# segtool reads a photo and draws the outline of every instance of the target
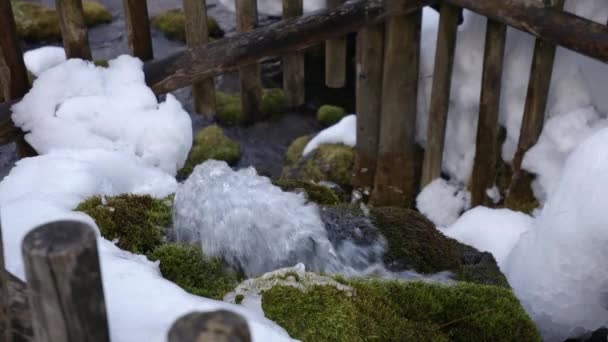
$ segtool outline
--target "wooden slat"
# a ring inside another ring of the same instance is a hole
[[[287,55],[283,58],[283,87],[288,103],[290,107],[297,107],[303,105],[305,102],[305,65],[304,54],[301,52],[295,52]],[[303,13],[303,0],[283,0],[283,18],[291,18],[301,16]]]
[[[185,20],[186,40],[188,47],[192,48],[206,45],[209,41],[209,34],[208,30],[206,0],[183,0],[183,4],[185,15]],[[216,113],[216,105],[215,84],[213,78],[209,78],[193,84],[192,88],[194,103],[194,108],[196,112],[204,115],[210,118]]]
[[[409,15],[392,17],[387,20],[383,75],[382,98],[382,109],[380,129],[379,154],[374,187],[370,201],[373,206],[412,206],[416,184],[415,173],[415,136],[420,47],[420,31],[422,12],[419,10]]]
[[[341,37],[326,41],[325,50],[325,60],[326,86],[332,88],[341,88],[345,86],[346,80],[346,38]],[[327,0],[327,8],[332,9],[339,7],[343,0]]]
[[[378,148],[381,114],[383,64],[384,52],[384,25],[375,25],[365,27],[358,32],[357,55],[358,62],[356,88],[357,135],[356,156],[353,179],[353,187],[365,192],[370,190],[373,186],[378,154]]]
[[[16,27],[10,0],[0,0],[0,51],[2,54],[1,63],[7,66],[9,71],[8,78],[3,81],[8,85],[8,100],[19,98],[26,94],[29,89],[29,83],[20,45],[16,32]],[[6,70],[3,76],[6,78]]]
[[[151,37],[149,17],[148,14],[147,1],[141,0],[123,0],[123,4],[126,30],[127,30],[129,48],[132,55],[139,58],[143,61],[153,60],[153,49]]]
[[[507,25],[488,19],[486,33],[479,114],[479,120],[477,129],[476,148],[472,177],[471,192],[471,206],[488,205],[486,190],[495,185],[496,175],[496,166],[499,151],[498,140],[498,121],[505,46]]]
[[[241,89],[241,98],[242,110],[245,122],[249,123],[253,123],[261,118],[261,102],[262,96],[261,69],[259,64],[255,63],[254,64],[243,66],[239,68],[239,73]],[[258,13],[256,0],[236,0],[237,24],[237,28],[238,32],[249,32],[255,30],[257,23],[257,19]]]
[[[427,131],[427,140],[422,172],[421,186],[425,186],[441,175],[441,170],[446,127],[450,96],[451,83],[460,9],[447,3],[443,2],[440,8],[440,17],[435,60],[434,68],[430,110]]]
[[[92,55],[89,45],[87,28],[84,17],[83,5],[81,0],[56,0],[56,5],[59,16],[63,43],[67,58],[79,58],[88,60],[92,60]]]

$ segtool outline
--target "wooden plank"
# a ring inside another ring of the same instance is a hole
[[[346,80],[346,38],[341,37],[326,41],[325,50],[325,61],[326,85],[330,88],[341,88],[345,86]],[[340,6],[343,0],[327,0],[327,8],[334,9]]]
[[[149,16],[148,15],[147,1],[139,0],[123,0],[123,4],[126,30],[127,30],[129,48],[132,55],[144,61],[153,60],[153,49],[151,37]]]
[[[521,170],[521,165],[524,155],[531,147],[535,145],[542,131],[552,76],[552,72],[557,48],[554,44],[540,39],[536,39],[527,94],[517,150],[513,158],[511,165],[513,174],[506,201],[508,202],[510,197],[518,197],[527,185],[526,183],[527,175],[525,171]],[[565,0],[552,0],[555,8],[560,10],[563,8]]]
[[[449,105],[451,84],[460,9],[447,3],[443,2],[440,8],[440,17],[438,33],[434,68],[430,110],[427,131],[427,140],[422,172],[421,186],[425,186],[441,175],[441,171],[447,120]]]
[[[206,45],[209,41],[209,36],[207,20],[207,15],[206,0],[184,0],[183,4],[185,15],[185,25],[187,46],[192,48]],[[213,78],[209,78],[193,84],[192,89],[194,101],[194,108],[196,112],[204,115],[210,119],[216,112],[216,105],[215,84]]]
[[[231,341],[238,342],[249,342],[252,340],[247,321],[240,315],[230,311],[224,310],[209,312],[193,312],[185,315],[176,320],[170,329],[168,335],[168,342],[190,342],[194,341],[201,342]]]
[[[305,63],[304,54],[301,52],[294,52],[286,55],[283,59],[283,87],[287,101],[290,107],[297,107],[303,105],[305,102]],[[283,0],[283,18],[292,18],[300,16],[303,14],[303,0]]]
[[[56,6],[59,17],[63,43],[67,58],[79,58],[87,60],[92,60],[92,55],[89,45],[87,28],[84,17],[83,5],[81,0],[56,0]]]
[[[252,123],[261,119],[261,104],[262,96],[261,69],[259,64],[255,63],[254,64],[243,66],[239,68],[242,111],[244,117],[244,121],[248,123]],[[256,0],[236,0],[237,26],[238,32],[250,32],[256,29],[258,12]]]
[[[27,234],[23,241],[22,250],[33,321],[35,341],[47,342],[80,341],[106,342],[110,340],[106,314],[106,310],[97,247],[97,239],[93,228],[86,223],[75,221],[57,221],[40,226]]]
[[[358,63],[356,85],[357,138],[355,165],[352,184],[354,188],[368,194],[373,186],[378,154],[378,149],[382,100],[382,87],[384,48],[384,25],[374,25],[365,27],[358,32],[357,55]]]
[[[486,193],[488,189],[495,185],[496,177],[496,166],[499,151],[498,140],[498,121],[505,46],[507,29],[505,24],[488,19],[486,32],[480,103],[476,142],[476,149],[472,177],[471,200],[472,206],[485,205],[490,205]]]
[[[4,252],[2,236],[2,227],[0,221],[0,341],[10,341],[12,328],[11,327],[11,319],[9,315],[9,305],[8,280],[8,273],[4,270],[6,270],[4,259]]]
[[[608,27],[580,17],[570,13],[562,11],[558,8],[545,6],[543,2],[536,0],[483,1],[479,0],[444,0],[450,3],[473,11],[490,18],[541,38],[549,43],[562,46],[606,63],[608,63]]]
[[[8,88],[7,100],[10,100],[19,98],[26,94],[29,89],[29,83],[20,45],[16,32],[16,27],[10,0],[0,0],[0,51],[2,55],[1,60],[3,60],[3,64],[7,66],[9,72],[7,77],[6,68],[3,74],[4,82]]]
[[[420,10],[408,15],[391,17],[387,20],[384,61],[382,95],[382,112],[381,116],[378,164],[376,170],[375,181],[370,203],[376,206],[411,206],[414,200],[416,184],[415,173],[415,134],[420,51],[420,31],[422,12]]]

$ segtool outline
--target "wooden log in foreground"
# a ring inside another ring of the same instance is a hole
[[[123,4],[126,30],[127,30],[129,48],[132,55],[139,58],[143,61],[152,60],[153,58],[153,48],[151,38],[150,25],[147,5],[147,1],[137,0],[123,0]]]
[[[56,5],[59,16],[63,43],[67,58],[79,58],[88,60],[92,60],[92,56],[88,39],[88,33],[84,17],[83,5],[81,0],[57,0]]]
[[[218,341],[243,342],[251,342],[251,336],[247,322],[243,317],[233,312],[225,310],[210,312],[193,312],[183,316],[174,322],[168,334],[168,342],[214,342]]]
[[[297,107],[303,105],[305,102],[305,61],[303,52],[294,52],[284,56],[283,61],[283,87],[288,104],[291,107]],[[303,14],[303,0],[283,0],[283,18],[292,18],[300,16]]]
[[[43,342],[84,341],[101,342],[109,341],[109,334],[96,239],[96,235],[92,227],[85,223],[74,221],[59,221],[46,224],[34,229],[26,235],[23,241],[22,248],[32,314],[35,340]]]

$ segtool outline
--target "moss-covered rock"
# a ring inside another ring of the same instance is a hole
[[[94,219],[104,238],[117,241],[116,245],[122,249],[137,253],[148,253],[163,243],[163,230],[171,225],[172,219],[172,198],[162,199],[155,199],[148,195],[138,195],[124,194],[114,197],[106,197],[94,196],[79,204],[75,210],[84,212]]]
[[[175,283],[188,292],[196,295],[216,299],[221,299],[225,294],[234,289],[240,280],[236,272],[226,267],[222,261],[218,259],[213,259],[205,256],[199,247],[185,244],[166,244],[157,248],[152,252],[147,255],[149,259],[155,261],[160,261],[160,270],[163,277]]]
[[[203,163],[204,161],[212,159],[225,161],[231,165],[235,164],[241,156],[240,147],[239,143],[227,137],[219,126],[215,125],[211,125],[198,132],[194,140],[193,146],[189,154],[186,162],[183,168],[177,172],[180,178],[185,178],[190,175],[196,165]]]
[[[185,34],[185,16],[182,8],[178,9],[175,9],[164,12],[152,18],[151,21],[154,28],[162,32],[167,38],[184,42],[186,41]],[[208,23],[209,36],[213,38],[220,38],[224,36],[224,31],[219,26],[216,20],[212,17],[208,17],[207,25]]]
[[[18,35],[21,39],[34,42],[47,41],[61,41],[61,33],[58,14],[56,10],[50,8],[39,4],[18,0],[13,0],[12,3]],[[94,1],[85,1],[83,4],[86,26],[90,27],[102,24],[112,22],[112,15],[106,7],[99,3]]]
[[[329,187],[308,181],[280,179],[278,180],[273,180],[273,184],[279,187],[284,191],[292,192],[299,191],[305,192],[309,200],[318,204],[325,205],[334,205],[339,204],[340,200],[334,191],[332,191]]]
[[[334,286],[316,286],[302,290],[292,286],[276,286],[262,293],[262,305],[266,316],[286,329],[291,336],[303,341],[468,341],[540,341],[539,332],[510,290],[498,287],[463,283],[451,286],[418,282],[366,280],[340,280],[352,288],[352,292],[340,290]]]
[[[104,59],[98,59],[93,61],[94,65],[99,67],[108,68],[109,66],[108,60]]]
[[[245,119],[242,111],[241,100],[239,94],[227,94],[220,91],[216,92],[217,108],[216,118],[220,123],[228,125],[235,125],[245,123]],[[264,89],[262,98],[261,109],[262,119],[266,119],[276,117],[284,113],[288,106],[287,100],[282,89],[273,89]]]
[[[326,126],[330,126],[336,123],[342,119],[346,114],[346,110],[342,108],[337,106],[327,105],[323,105],[318,109],[317,114],[317,119],[322,125]]]

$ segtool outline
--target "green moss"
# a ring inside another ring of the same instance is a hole
[[[273,184],[279,187],[284,191],[288,191],[303,190],[307,194],[307,198],[311,201],[321,205],[337,205],[340,201],[337,195],[329,187],[311,182],[307,181],[297,180],[280,179],[273,181]]]
[[[216,118],[220,123],[228,125],[235,125],[245,123],[245,118],[243,115],[240,94],[227,94],[220,91],[216,92],[217,108]],[[264,89],[261,104],[261,110],[262,118],[265,119],[276,117],[284,113],[288,106],[286,97],[282,89]]]
[[[106,68],[109,67],[108,60],[102,59],[98,59],[93,62],[95,66],[102,67]]]
[[[273,89],[265,89],[263,93],[261,108],[262,113],[265,118],[272,117],[279,115],[284,113],[288,106],[287,99],[282,89],[271,88]]]
[[[13,0],[11,3],[13,7],[18,36],[22,39],[33,42],[46,41],[61,41],[61,33],[58,14],[55,10],[39,4],[18,0]],[[99,3],[91,1],[85,1],[83,5],[86,25],[90,27],[112,21],[112,16],[105,6]]]
[[[448,286],[418,282],[356,280],[347,282],[353,288],[353,295],[332,286],[316,286],[303,292],[294,287],[276,286],[263,293],[262,304],[266,316],[286,329],[291,336],[302,341],[541,341],[538,331],[510,290],[497,287],[463,283],[452,286]]]
[[[327,105],[323,105],[318,109],[317,114],[317,120],[322,124],[326,126],[330,126],[336,123],[342,119],[346,115],[346,111],[342,108],[337,106]]]
[[[195,136],[194,143],[184,167],[177,173],[180,177],[185,178],[192,172],[195,166],[211,159],[224,161],[232,165],[236,163],[240,157],[240,145],[235,141],[225,136],[223,131],[218,125],[212,125],[205,128]]]
[[[152,18],[152,26],[163,33],[167,38],[184,42],[186,41],[185,34],[185,17],[183,9],[174,9],[162,13]],[[213,38],[220,38],[224,36],[224,31],[219,26],[216,20],[212,17],[208,17],[207,25],[208,23],[209,36]]]
[[[227,293],[234,289],[240,280],[236,273],[232,270],[227,268],[221,260],[208,258],[204,255],[199,247],[190,245],[178,244],[166,244],[157,248],[152,252],[148,254],[148,258],[153,261],[160,260],[160,270],[163,277],[175,283],[188,292],[196,295],[216,299],[221,299]]]
[[[125,194],[114,197],[105,197],[105,204],[100,196],[92,197],[79,204],[75,210],[84,212],[93,218],[98,226],[103,237],[109,240],[117,240],[116,245],[122,249],[137,253],[146,253],[153,250],[163,242],[163,228],[170,226],[172,219],[172,199],[159,200],[147,195],[137,195]]]
[[[285,166],[293,166],[297,164],[301,159],[303,150],[308,143],[312,137],[310,136],[303,136],[294,140],[290,145],[287,150],[285,158]]]
[[[235,303],[237,304],[241,304],[244,299],[244,296],[241,294],[235,296]]]

